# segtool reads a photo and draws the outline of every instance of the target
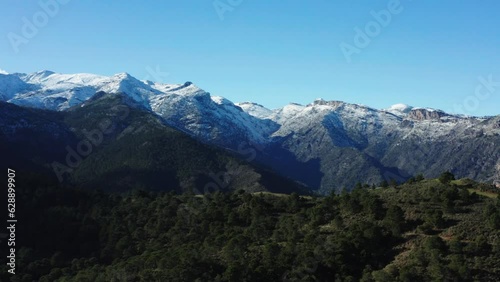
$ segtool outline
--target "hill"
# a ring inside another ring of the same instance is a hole
[[[494,199],[469,193],[467,189],[485,189],[489,186],[468,181],[465,185],[453,183],[444,184],[437,180],[421,180],[399,186],[371,189],[357,187],[350,193],[320,197],[263,193],[248,193],[241,190],[228,193],[218,192],[205,195],[159,193],[139,191],[126,195],[109,194],[96,191],[61,189],[48,182],[43,183],[40,179],[25,177],[18,193],[20,220],[23,224],[19,229],[18,273],[14,281],[203,281],[496,281],[500,274],[500,203],[498,197]]]

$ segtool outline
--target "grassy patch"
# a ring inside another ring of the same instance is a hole
[[[484,196],[489,198],[494,199],[498,197],[498,194],[496,193],[484,191],[481,191],[477,189],[468,189],[468,191],[472,194],[474,192],[479,195]]]

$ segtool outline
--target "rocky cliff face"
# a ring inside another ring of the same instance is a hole
[[[424,109],[413,109],[409,112],[408,117],[409,119],[420,120],[418,121],[429,120],[434,120],[439,121],[442,117],[447,116],[447,114],[441,111],[432,110]]]

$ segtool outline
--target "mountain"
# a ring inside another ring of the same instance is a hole
[[[198,193],[243,189],[249,192],[269,191],[284,193],[308,193],[305,187],[291,180],[278,175],[266,168],[248,163],[245,159],[251,156],[252,151],[247,149],[237,152],[231,152],[202,143],[164,123],[163,119],[152,113],[128,95],[99,92],[83,104],[58,112],[21,107],[0,101],[0,153],[5,164],[24,172],[29,171],[47,176],[66,185],[82,188],[122,192],[135,189],[184,192],[191,191]]]
[[[332,190],[350,189],[359,181],[370,184],[392,179],[401,182],[421,172],[427,177],[436,177],[445,170],[449,170],[459,177],[468,177],[476,180],[500,184],[500,117],[472,117],[449,114],[439,110],[413,107],[403,104],[395,105],[387,109],[379,110],[356,104],[318,99],[307,105],[291,104],[279,109],[271,110],[253,102],[234,103],[222,97],[213,96],[190,82],[182,84],[165,84],[138,80],[126,73],[119,74],[109,77],[87,74],[59,74],[49,71],[43,71],[31,74],[0,74],[0,97],[4,101],[22,106],[64,112],[83,106],[81,114],[86,112],[85,102],[92,98],[98,92],[123,93],[134,102],[134,106],[157,116],[161,122],[186,133],[202,142],[235,151],[251,146],[255,153],[251,158],[254,162],[271,168],[283,175],[297,180],[322,193],[327,193]]]
[[[189,81],[183,84],[164,84],[138,80],[126,73],[122,73],[109,77],[87,74],[78,74],[70,75],[54,73],[50,71],[41,71],[33,74],[20,74],[0,75],[0,94],[3,100],[17,105],[51,110],[64,111],[89,99],[97,92],[116,93],[125,93],[139,104],[161,116],[171,125],[195,135],[205,141],[213,141],[222,145],[238,146],[231,141],[242,139],[263,143],[268,135],[278,127],[273,122],[265,122],[243,112],[241,108],[221,97],[212,96]],[[230,140],[225,139],[225,133],[230,127],[232,135],[239,136]]]
[[[335,101],[317,100],[307,106],[289,105],[271,114],[268,118],[280,124],[280,128],[270,136],[275,142],[277,147],[292,153],[302,163],[314,161],[319,162],[319,169],[323,175],[319,186],[325,192],[333,188],[351,187],[357,181],[362,180],[367,183],[378,183],[384,179],[388,180],[392,178],[400,182],[419,173],[423,173],[428,177],[437,177],[443,170],[450,170],[461,177],[467,177],[490,182],[499,181],[497,164],[500,158],[500,117],[486,118],[461,117],[430,109],[408,108],[396,115],[389,111],[377,110],[364,106]],[[286,167],[278,171],[286,174]]]

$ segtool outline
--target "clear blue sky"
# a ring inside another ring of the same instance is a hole
[[[47,69],[63,73],[85,72],[109,75],[125,71],[140,79],[148,75],[147,67],[171,74],[162,78],[163,82],[176,83],[191,81],[215,95],[223,96],[235,102],[254,101],[271,108],[281,107],[290,102],[306,104],[319,97],[329,100],[340,100],[382,108],[398,103],[429,107],[475,115],[500,115],[500,1],[416,0],[401,0],[398,14],[392,13],[390,22],[371,38],[371,42],[347,61],[340,47],[342,41],[354,47],[355,28],[364,29],[374,18],[370,11],[386,10],[390,1],[272,0],[243,0],[220,18],[212,0],[172,1],[121,1],[73,0],[59,7],[56,14],[47,16],[48,22],[44,25],[39,1],[14,1],[0,0],[0,68],[12,72],[30,72]],[[13,32],[22,37],[23,16],[31,22],[36,15],[41,26],[34,36],[18,46],[19,53],[14,52],[9,34]],[[481,88],[478,96],[475,90],[480,84],[479,76],[491,76],[495,87]],[[237,3],[239,0],[220,0],[219,3]]]

